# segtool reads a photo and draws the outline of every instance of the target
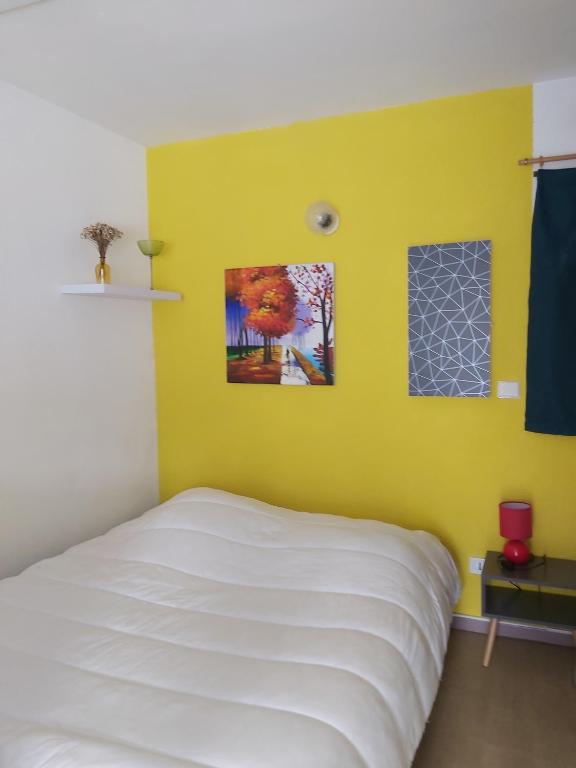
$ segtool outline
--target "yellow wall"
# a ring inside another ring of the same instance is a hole
[[[531,170],[517,166],[517,158],[531,154],[531,91],[528,87],[477,94],[261,131],[157,147],[149,151],[150,234],[170,244],[155,264],[156,285],[183,291],[184,302],[155,306],[160,474],[162,498],[195,484],[209,485],[302,509],[376,518],[436,532],[456,556],[466,584],[459,611],[479,613],[479,579],[465,574],[466,558],[500,546],[497,523],[497,502],[506,497],[531,499],[535,506],[534,549],[558,556],[576,556],[576,439],[536,435],[523,432],[523,401],[407,397],[407,249],[409,245],[476,238],[493,240],[493,379],[524,379],[531,208]],[[225,375],[223,268],[302,261],[336,262],[336,386],[332,388],[226,384]],[[306,206],[319,199],[330,199],[342,213],[341,229],[332,237],[315,236],[303,225]]]

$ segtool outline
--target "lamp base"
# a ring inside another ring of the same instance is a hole
[[[531,553],[529,548],[526,543],[520,540],[508,540],[503,549],[504,558],[515,566],[523,565],[529,562],[531,557]]]
[[[545,567],[546,563],[546,555],[539,556],[530,554],[530,560],[523,564],[519,565],[509,561],[505,558],[503,554],[498,555],[498,563],[502,571],[505,571],[511,574],[515,573],[520,576],[524,572],[536,569],[540,567]]]

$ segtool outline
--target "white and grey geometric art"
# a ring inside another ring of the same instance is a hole
[[[409,248],[409,394],[416,396],[485,397],[490,395],[491,286],[491,240],[437,244]]]

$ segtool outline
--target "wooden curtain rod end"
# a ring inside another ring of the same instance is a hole
[[[530,158],[528,157],[520,159],[518,162],[519,165],[524,166],[539,164],[541,168],[546,161],[547,163],[547,159],[543,156],[537,156],[539,157]]]
[[[545,163],[576,160],[576,153],[571,154],[549,156],[545,156],[541,155],[536,157],[529,157],[518,160],[518,165],[539,165],[541,169]]]

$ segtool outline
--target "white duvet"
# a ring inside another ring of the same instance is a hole
[[[215,490],[193,488],[139,518],[0,583],[0,767],[15,768],[403,768],[411,764],[436,694],[459,580],[449,554],[434,536],[372,521],[290,511]]]

